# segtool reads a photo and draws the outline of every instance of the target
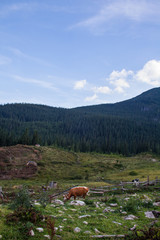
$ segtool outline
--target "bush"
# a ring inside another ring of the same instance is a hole
[[[128,200],[123,208],[124,211],[135,214],[138,210],[141,205],[142,205],[141,201],[137,199],[132,199],[132,198]]]
[[[135,171],[131,171],[130,173],[129,171],[129,175],[133,176],[137,176],[139,174]]]
[[[25,223],[29,222],[34,223],[40,222],[43,218],[43,217],[40,212],[32,207],[28,209],[21,207],[20,207],[16,209],[13,213],[9,214],[6,216],[6,220],[7,224],[8,224],[12,223],[11,224],[15,223],[15,224],[20,222]]]
[[[26,186],[23,186],[21,190],[17,193],[15,198],[12,204],[11,205],[11,209],[15,210],[16,209],[20,207],[22,207],[26,209],[30,208],[31,206],[31,201],[28,190]]]
[[[113,196],[114,197],[109,198],[107,202],[110,203],[118,203],[118,201],[117,197]]]

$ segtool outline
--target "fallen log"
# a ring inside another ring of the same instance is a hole
[[[89,191],[89,194],[98,194],[103,195],[104,193],[105,192],[93,191]]]
[[[90,237],[95,238],[113,238],[111,237],[116,238],[123,238],[127,236],[125,235],[93,235]]]

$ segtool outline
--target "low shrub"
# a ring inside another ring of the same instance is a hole
[[[127,212],[135,214],[135,212],[136,214],[142,204],[142,202],[140,200],[131,198],[131,199],[128,200],[123,207],[123,210]]]
[[[130,170],[129,175],[133,176],[137,176],[139,174],[135,171],[131,171]]]

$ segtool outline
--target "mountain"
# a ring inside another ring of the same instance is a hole
[[[103,104],[91,106],[75,108],[78,110],[87,113],[101,114],[106,115],[117,116],[122,117],[142,120],[147,119],[151,121],[160,121],[160,88],[155,88],[145,92],[140,95],[129,100],[113,104]]]
[[[126,155],[135,154],[140,152],[149,151],[160,153],[160,88],[154,88],[136,97],[129,100],[113,104],[104,104],[68,109],[51,107],[43,105],[29,104],[12,104],[0,105],[0,146],[19,144],[34,144],[39,143],[43,145],[54,145],[70,149],[75,151],[92,152],[98,152],[109,153],[114,152]]]

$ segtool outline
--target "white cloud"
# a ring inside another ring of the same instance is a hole
[[[29,78],[25,78],[20,76],[14,75],[16,76],[12,76],[13,78],[19,81],[33,84],[37,85],[41,87],[53,90],[57,90],[53,85],[51,82],[43,81],[35,79]]]
[[[156,87],[160,86],[160,61],[155,60],[151,60],[147,62],[141,70],[139,70],[135,76],[135,79],[142,82],[146,83],[155,87]]]
[[[76,81],[74,85],[74,89],[79,90],[84,88],[87,82],[86,80],[79,80],[81,81]]]
[[[94,87],[93,90],[94,92],[99,93],[106,94],[110,94],[112,91],[109,87],[105,86],[101,87],[103,86],[99,87]]]
[[[91,102],[97,99],[98,97],[95,93],[94,95],[90,97],[86,97],[85,100],[87,102]]]
[[[131,75],[132,77],[133,75],[133,71],[129,70],[130,71],[127,71],[124,69],[120,71],[114,71],[112,72],[107,80],[109,80],[110,83],[115,86],[115,91],[119,92],[120,93],[124,92],[125,87],[126,88],[129,88],[130,86],[131,85],[127,82]]]
[[[107,26],[106,23],[107,23],[111,20],[118,18],[122,18],[140,22],[141,21],[160,21],[160,4],[159,0],[149,1],[151,0],[140,0],[142,1],[136,0],[111,0],[106,2],[108,3],[104,5],[103,5],[99,11],[93,16],[76,24],[70,28],[79,27],[84,27],[88,28],[92,31],[97,30],[101,26]]]
[[[0,65],[3,65],[11,63],[11,59],[5,56],[0,55]]]

